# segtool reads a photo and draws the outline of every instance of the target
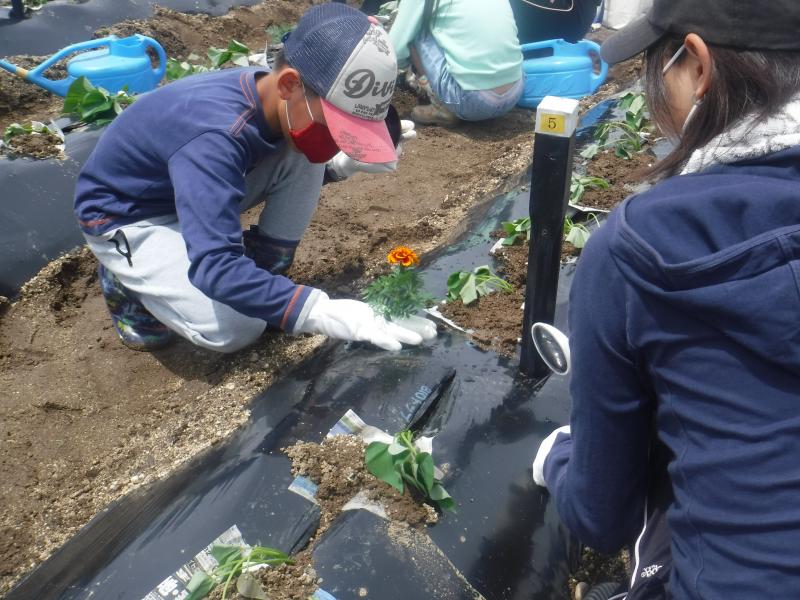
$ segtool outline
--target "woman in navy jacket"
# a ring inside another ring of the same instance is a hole
[[[571,387],[573,405],[570,426],[557,430],[542,443],[534,463],[534,479],[552,493],[562,520],[582,542],[607,553],[634,542],[634,570],[627,598],[716,598],[749,600],[792,596],[800,586],[800,34],[800,4],[795,1],[656,0],[649,14],[606,41],[601,55],[613,64],[646,50],[646,96],[658,127],[678,140],[674,151],[654,169],[662,180],[648,191],[625,200],[590,241],[581,259],[570,296],[570,347],[575,366]],[[653,468],[655,454],[664,452],[666,470]]]

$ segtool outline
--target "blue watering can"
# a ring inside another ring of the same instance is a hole
[[[590,95],[605,81],[608,71],[608,64],[600,60],[600,73],[595,73],[592,52],[599,56],[600,48],[598,44],[588,40],[582,40],[575,44],[569,43],[561,39],[556,39],[521,45],[525,83],[523,95],[518,103],[521,107],[535,109],[544,97],[549,95],[577,99]]]
[[[102,87],[111,93],[115,93],[126,86],[130,93],[141,93],[155,89],[164,75],[167,59],[163,47],[152,38],[137,34],[124,38],[119,38],[114,35],[71,45],[61,50],[33,69],[27,70],[4,61],[0,60],[0,67],[59,96],[64,96],[75,79],[84,76],[96,87]],[[44,72],[50,67],[70,54],[88,50],[92,50],[80,54],[68,62],[66,79],[52,80],[45,77]],[[152,69],[148,48],[154,49],[158,56],[159,64],[157,69]]]

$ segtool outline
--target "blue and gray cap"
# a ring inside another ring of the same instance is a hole
[[[384,122],[394,90],[397,73],[396,55],[386,32],[378,23],[354,8],[338,3],[328,3],[313,7],[305,13],[284,44],[284,53],[287,63],[298,71],[307,85],[320,96],[328,128],[340,149],[354,159],[368,163],[389,162],[397,159],[396,152]]]

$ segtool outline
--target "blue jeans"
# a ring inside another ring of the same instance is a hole
[[[524,82],[521,70],[519,80],[503,93],[498,93],[492,90],[464,90],[451,74],[443,50],[429,32],[419,34],[414,43],[424,70],[437,101],[462,120],[475,121],[490,119],[503,115],[514,107],[521,97],[524,90]]]

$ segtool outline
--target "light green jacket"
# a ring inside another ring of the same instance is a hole
[[[522,54],[519,48],[516,23],[508,0],[439,0],[439,5],[434,21],[432,35],[444,52],[450,73],[464,90],[487,90],[515,82],[521,77]],[[421,31],[425,0],[401,0],[395,22],[390,31],[390,37],[393,43],[401,66],[408,63],[410,56],[409,46]]]

